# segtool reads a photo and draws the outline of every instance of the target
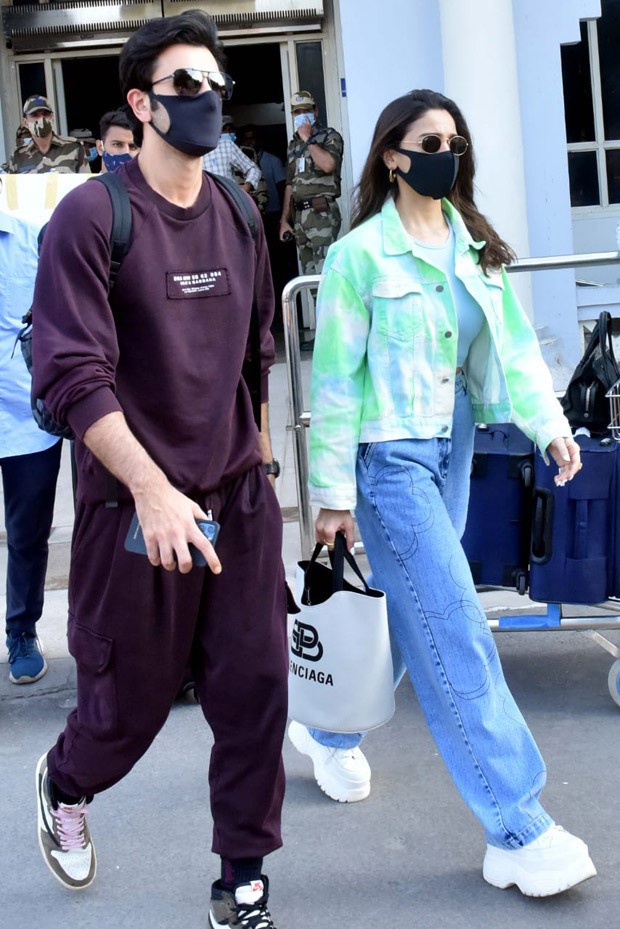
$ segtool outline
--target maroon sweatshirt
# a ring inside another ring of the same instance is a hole
[[[87,182],[65,196],[55,210],[44,238],[35,289],[33,315],[34,392],[45,401],[56,421],[69,424],[76,435],[80,498],[92,503],[107,499],[110,475],[80,441],[88,427],[108,413],[122,410],[133,433],[178,490],[191,495],[207,492],[240,475],[262,460],[248,389],[240,374],[247,350],[254,285],[258,296],[262,363],[262,401],[267,401],[267,374],[275,356],[270,329],[274,298],[263,228],[255,207],[259,238],[254,242],[246,220],[231,199],[206,174],[196,203],[188,209],[171,204],[145,182],[137,158],[123,169],[122,178],[130,195],[133,219],[132,245],[122,264],[109,302],[108,297],[112,211],[109,195],[102,184]]]

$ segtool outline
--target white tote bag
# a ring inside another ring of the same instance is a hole
[[[289,678],[289,717],[308,726],[341,733],[353,733],[378,727],[391,719],[395,709],[392,660],[389,639],[385,592],[368,587],[352,554],[347,550],[344,536],[338,532],[334,551],[330,553],[331,567],[319,563],[317,559],[323,546],[318,543],[310,560],[298,562],[297,586],[300,611],[295,617],[290,647]],[[349,564],[363,585],[361,589],[344,580],[344,561]]]

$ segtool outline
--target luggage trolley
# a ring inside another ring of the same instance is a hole
[[[546,534],[539,528],[532,532],[530,594],[546,605],[545,612],[514,615],[503,615],[488,620],[489,627],[494,631],[577,630],[587,631],[590,637],[614,658],[608,674],[608,688],[613,701],[620,707],[620,648],[599,632],[620,628],[620,599],[617,595],[606,600],[598,600],[597,588],[603,594],[603,586],[598,587],[595,581],[589,586],[582,573],[575,580],[565,573],[561,582],[556,579],[547,585],[534,577],[538,533]],[[584,438],[578,440],[582,446],[582,454],[590,457],[590,485],[603,482],[603,472],[617,469],[616,455],[612,455],[614,442],[620,442],[620,380],[606,393],[610,403],[610,436],[602,439]],[[613,543],[619,521],[616,514],[620,512],[620,500],[616,503],[618,484],[610,483],[609,534],[598,540],[598,549],[605,548],[607,537]],[[568,604],[557,602],[553,593],[546,594],[545,586],[570,597],[570,615],[566,615]],[[586,484],[583,501],[573,498],[572,503],[577,507],[592,504],[591,493]],[[580,528],[586,534],[588,526],[586,511],[582,509]],[[588,615],[572,615],[581,605],[594,611]],[[545,539],[543,546],[549,555],[554,547],[550,539]],[[552,496],[547,488],[539,491],[543,500]],[[564,552],[552,553],[561,560]],[[534,503],[534,508],[542,501],[538,497]],[[613,586],[614,594],[619,586],[617,582]],[[599,501],[598,506],[606,506],[606,502]],[[526,592],[516,584],[519,593]],[[585,595],[584,587],[588,588],[589,597]],[[536,528],[536,514],[532,522]],[[619,574],[614,564],[613,572]],[[580,592],[584,601],[578,600]],[[615,540],[617,546],[620,540]]]
[[[613,701],[620,706],[620,649],[599,631],[620,627],[620,599],[614,600],[620,590],[620,567],[616,566],[617,527],[620,523],[620,505],[616,504],[620,461],[620,450],[610,435],[600,438],[577,435],[586,469],[570,488],[556,490],[553,477],[554,469],[547,467],[531,441],[510,423],[476,427],[469,515],[462,541],[478,592],[509,589],[539,602],[544,613],[532,612],[529,602],[523,610],[505,605],[486,610],[488,625],[494,631],[542,631],[583,630],[614,657],[607,681]],[[488,534],[488,511],[494,511],[498,534]]]
[[[604,637],[595,632],[590,633],[615,659],[611,666],[608,677],[609,690],[613,700],[620,706],[620,649]],[[612,387],[607,394],[610,406],[610,430],[613,441],[620,442],[620,379]],[[620,617],[615,617],[617,623],[620,623]]]
[[[615,629],[620,627],[620,615],[612,615],[620,606],[620,601],[611,600],[608,607],[611,615],[583,616],[564,616],[562,603],[548,603],[544,613],[513,616],[507,615],[488,619],[489,628],[494,631],[545,631],[574,630],[587,631],[591,638],[615,658],[608,673],[608,688],[613,701],[620,707],[620,648],[600,633],[599,629]],[[607,610],[607,603],[596,607],[603,612]]]
[[[595,604],[590,601],[591,608],[597,611],[595,615],[564,615],[567,604],[539,598],[546,606],[546,612],[499,616],[488,620],[489,627],[496,631],[575,630],[586,631],[593,640],[614,658],[608,674],[608,687],[612,700],[620,707],[620,648],[598,631],[620,629],[620,594]],[[573,268],[619,263],[620,251],[595,254],[551,257],[546,259],[525,259],[515,262],[510,271],[526,271],[549,270],[569,267]],[[605,439],[603,443],[620,442],[620,379],[607,393],[610,405],[610,428],[611,439]],[[588,604],[579,604],[574,599],[571,610]],[[620,527],[620,522],[614,513],[614,520]],[[522,588],[516,585],[519,593],[525,592]],[[620,499],[616,509],[620,515]],[[616,543],[620,552],[620,537]],[[614,495],[620,494],[620,485]],[[614,535],[619,531],[616,527]]]

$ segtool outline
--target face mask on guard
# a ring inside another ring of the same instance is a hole
[[[35,135],[40,138],[44,138],[48,136],[52,133],[52,120],[44,116],[40,116],[35,120],[28,123],[33,135]]]
[[[294,116],[293,121],[295,130],[297,130],[306,123],[311,126],[315,124],[315,117],[314,113],[302,113]]]

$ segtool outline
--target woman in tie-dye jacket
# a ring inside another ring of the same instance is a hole
[[[376,585],[386,591],[397,682],[407,670],[438,747],[461,794],[484,827],[487,846],[482,876],[498,888],[516,884],[525,895],[544,896],[562,891],[596,874],[585,843],[556,825],[539,801],[545,778],[545,764],[504,679],[494,641],[478,599],[460,539],[465,525],[475,422],[514,421],[558,466],[557,484],[572,480],[580,468],[579,450],[557,400],[533,330],[503,270],[514,255],[476,208],[473,198],[474,161],[469,131],[460,109],[450,100],[432,91],[414,91],[390,103],[379,118],[360,184],[352,231],[330,248],[319,293],[312,384],[310,448],[310,498],[320,509],[316,524],[316,539],[331,544],[340,530],[352,546],[354,508]],[[288,734],[298,749],[312,758],[317,781],[329,796],[343,801],[364,799],[370,791],[370,770],[356,737],[320,732],[292,723]]]

